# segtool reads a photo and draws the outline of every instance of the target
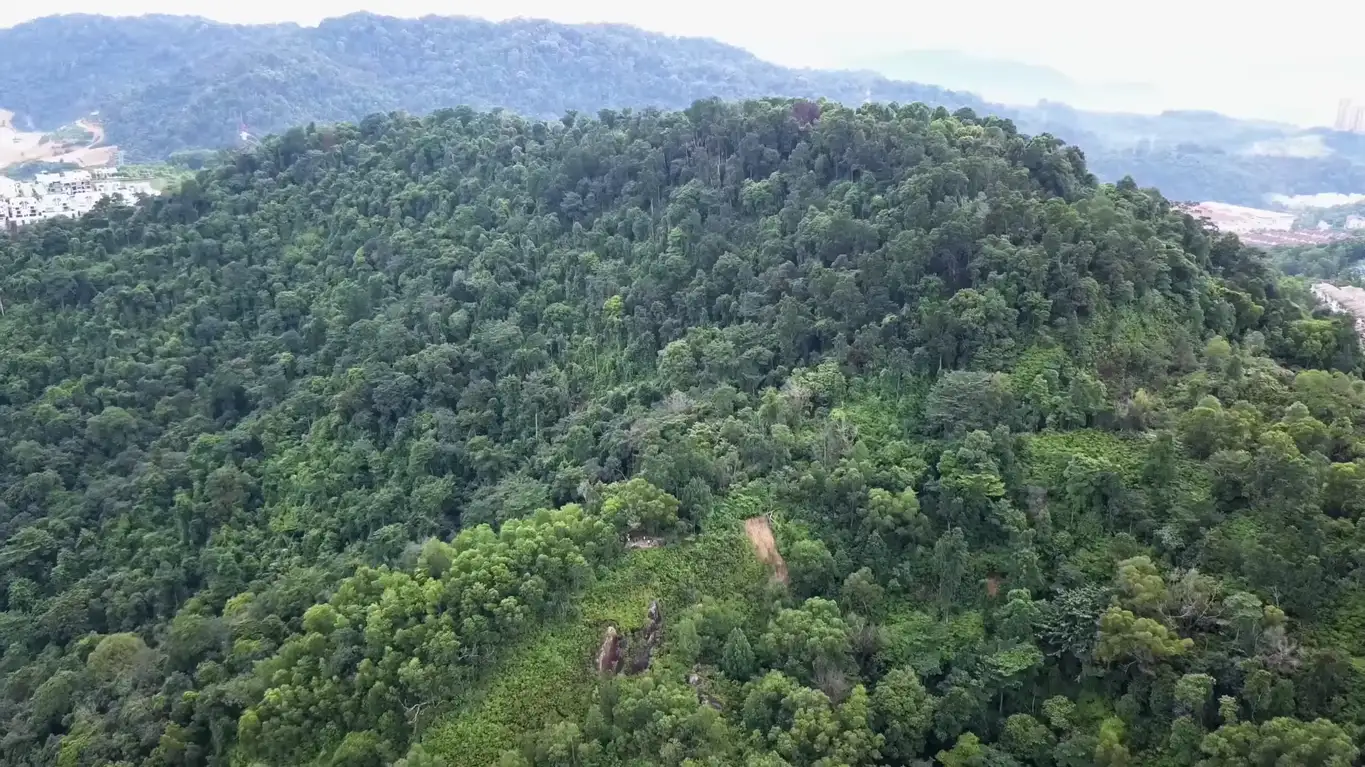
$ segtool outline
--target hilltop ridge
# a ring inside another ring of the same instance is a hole
[[[770,99],[540,119],[466,107],[288,129],[136,207],[104,203],[80,219],[38,222],[0,240],[0,764],[426,767],[618,767],[623,764],[877,767],[937,760],[949,766],[1352,764],[1365,720],[1365,641],[1358,627],[1365,590],[1365,366],[1350,318],[1323,312],[1259,252],[1190,218],[1155,191],[1098,183],[1078,148],[969,110]]]
[[[307,27],[291,24],[232,26],[190,17],[158,16],[124,20],[90,15],[44,18],[0,33],[0,90],[9,108],[46,124],[99,109],[110,126],[110,139],[135,155],[161,155],[180,149],[232,144],[242,122],[258,133],[276,132],[312,121],[357,120],[370,114],[400,110],[419,115],[444,107],[506,108],[534,118],[556,118],[568,111],[593,113],[602,108],[682,108],[701,98],[737,99],[777,95],[828,98],[853,105],[867,101],[927,102],[952,108],[982,106],[979,98],[925,85],[893,82],[870,72],[795,71],[762,61],[745,51],[707,39],[670,37],[616,24],[567,25],[537,20],[494,22],[464,17],[395,18],[359,12]],[[62,66],[55,66],[54,51],[61,51]]]
[[[402,111],[418,115],[447,107],[504,108],[533,118],[556,119],[569,110],[591,115],[601,109],[685,108],[699,98],[821,97],[851,106],[869,102],[924,103],[1009,118],[1027,134],[1049,133],[1083,148],[1093,171],[1108,182],[1132,175],[1140,185],[1158,187],[1173,199],[1260,205],[1270,196],[1365,192],[1365,138],[1191,111],[1149,115],[1084,111],[1051,101],[1021,108],[993,104],[972,93],[890,79],[874,72],[792,69],[766,62],[741,49],[704,38],[671,37],[621,25],[572,25],[526,19],[498,22],[459,17],[396,18],[360,13],[322,21],[316,28],[289,24],[234,26],[192,17],[113,18],[87,15],[48,17],[0,31],[0,104],[47,130],[99,109],[113,143],[135,160],[161,160],[177,150],[236,146],[241,130],[260,136],[311,122],[356,121],[375,113]],[[1312,144],[1308,157],[1266,147]]]

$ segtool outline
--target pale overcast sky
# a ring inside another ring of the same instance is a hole
[[[1247,116],[1279,117],[1300,122],[1328,122],[1334,116],[1337,100],[1344,96],[1365,97],[1365,4],[1357,0],[1302,0],[1258,3],[1241,0],[1144,0],[1138,4],[1099,0],[976,0],[967,3],[854,0],[811,4],[807,13],[791,2],[728,0],[690,0],[680,3],[616,0],[307,0],[270,3],[258,0],[50,0],[41,3],[0,2],[0,26],[9,26],[40,15],[77,12],[128,15],[147,13],[191,13],[229,22],[294,21],[311,25],[322,18],[363,10],[392,15],[458,14],[500,19],[522,16],[569,22],[617,21],[672,34],[714,37],[783,64],[827,67],[868,52],[919,48],[952,49],[1049,65],[1081,80],[1140,82],[1160,87],[1171,107],[1204,107]]]

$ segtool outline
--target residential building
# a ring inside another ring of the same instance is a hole
[[[74,217],[89,212],[104,198],[117,197],[128,203],[136,202],[140,195],[156,196],[158,192],[150,183],[143,181],[131,181],[108,177],[103,173],[98,180],[89,172],[77,171],[57,174],[38,174],[33,182],[20,182],[0,177],[0,228],[11,228],[45,219],[63,216]]]
[[[38,173],[35,178],[35,183],[46,192],[56,194],[76,194],[95,191],[94,180],[90,172],[86,171],[72,171],[67,172],[48,174]]]

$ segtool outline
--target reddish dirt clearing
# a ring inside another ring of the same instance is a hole
[[[788,583],[788,571],[785,562],[778,551],[770,525],[766,517],[760,516],[745,520],[745,532],[759,559],[772,568],[774,578],[784,584]]]

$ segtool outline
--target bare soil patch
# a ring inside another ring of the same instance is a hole
[[[759,559],[772,568],[774,579],[784,584],[789,583],[788,570],[784,560],[778,551],[776,543],[767,517],[759,516],[745,520],[745,532]]]
[[[76,125],[92,134],[92,138],[89,142],[89,146],[96,146],[102,143],[105,137],[105,131],[102,124],[84,119],[76,121]]]
[[[1357,332],[1365,339],[1365,289],[1353,286],[1337,286],[1324,282],[1319,282],[1313,286],[1312,291],[1317,297],[1335,311],[1349,313],[1355,317]]]
[[[1002,578],[995,575],[987,576],[985,583],[987,596],[993,598],[998,596],[1002,582]]]
[[[98,146],[104,139],[105,133],[101,124],[87,120],[80,120],[76,124],[93,135],[91,140],[85,145],[43,140],[45,133],[18,130],[14,125],[12,112],[0,108],[0,169],[29,162],[40,161],[70,164],[85,168],[112,165],[117,157],[117,147]]]

